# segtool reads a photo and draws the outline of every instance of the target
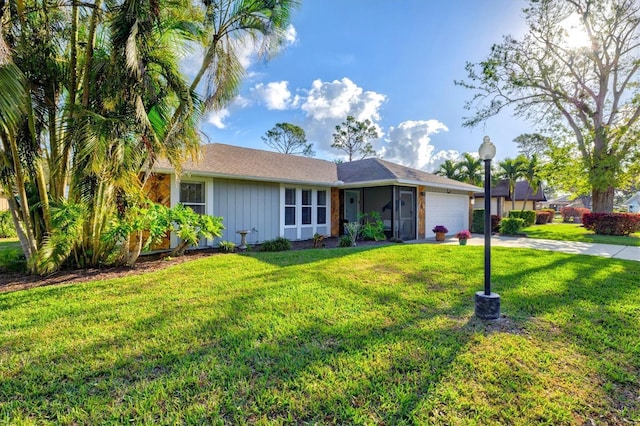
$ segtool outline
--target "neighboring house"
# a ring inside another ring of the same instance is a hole
[[[563,207],[586,208],[590,208],[583,202],[585,201],[590,202],[591,198],[590,196],[580,197],[576,197],[573,195],[565,195],[560,197],[540,203],[540,208],[551,208],[559,212]]]
[[[536,210],[539,203],[547,201],[541,186],[534,194],[528,182],[524,181],[517,181],[514,193],[515,203],[515,210]],[[491,190],[491,213],[499,215],[503,217],[508,215],[512,208],[512,197],[509,191],[508,181],[502,179]],[[475,195],[474,209],[484,209],[484,192],[476,192]]]
[[[637,192],[622,204],[627,206],[630,213],[640,213],[640,192]]]
[[[343,233],[343,223],[357,220],[360,213],[379,212],[382,218],[387,236],[407,240],[422,239],[432,236],[431,227],[438,224],[447,226],[451,234],[469,227],[470,199],[478,187],[374,158],[339,164],[323,160],[221,144],[211,144],[202,146],[202,156],[198,162],[189,161],[182,165],[182,174],[179,180],[167,162],[159,162],[147,186],[151,200],[170,206],[181,203],[192,208],[199,213],[223,217],[225,229],[221,240],[240,242],[239,230],[249,230],[248,242],[255,243],[280,237],[295,240],[311,239],[315,233],[327,236],[337,236]],[[171,247],[177,244],[176,236],[172,236]],[[207,241],[202,245],[211,245],[217,242]]]
[[[5,211],[9,209],[8,203],[8,199],[3,195],[0,195],[0,211]]]

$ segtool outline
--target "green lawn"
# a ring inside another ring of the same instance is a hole
[[[0,294],[0,422],[11,424],[223,424],[319,423],[324,424],[582,424],[590,418],[600,422],[640,421],[640,263],[548,252],[494,248],[494,290],[501,294],[504,319],[487,325],[473,318],[473,293],[482,288],[483,248],[468,246],[394,245],[381,247],[215,256],[178,265],[166,270],[121,279]]]
[[[4,271],[23,271],[25,268],[23,253],[17,238],[0,238],[0,273]]]
[[[628,236],[613,236],[597,235],[578,224],[566,223],[559,223],[555,224],[537,225],[525,228],[521,231],[531,238],[571,241],[633,246],[640,246],[640,233],[635,233]]]

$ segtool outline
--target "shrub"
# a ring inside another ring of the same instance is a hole
[[[286,251],[291,250],[292,246],[290,241],[283,237],[279,237],[273,240],[269,240],[264,242],[261,247],[260,250],[264,252],[271,252]]]
[[[640,231],[640,214],[626,213],[585,213],[582,219],[584,227],[589,230],[593,231],[597,234],[602,235],[626,236],[632,233]]]
[[[234,252],[236,248],[236,244],[234,242],[228,241],[221,241],[219,244],[219,248],[222,253],[232,253]]]
[[[17,236],[16,232],[11,215],[9,211],[2,211],[0,214],[0,238],[9,238]]]
[[[189,246],[197,246],[202,238],[207,238],[211,239],[222,236],[222,231],[224,228],[221,217],[196,214],[192,209],[181,204],[178,204],[169,210],[169,215],[174,231],[180,240],[180,243],[173,250],[170,254],[171,256],[182,255]]]
[[[350,236],[346,235],[345,235],[341,237],[339,241],[339,247],[350,247],[354,246],[353,241]]]
[[[535,212],[536,214],[536,219],[535,223],[538,224],[546,224],[552,221],[553,215],[552,213],[546,210],[540,210]]]
[[[472,232],[484,234],[484,209],[473,210],[472,225]],[[492,232],[498,232],[501,220],[501,216],[497,215],[491,215],[491,222]]]
[[[359,219],[363,222],[360,231],[361,238],[365,240],[381,241],[386,239],[384,232],[384,224],[379,213],[375,212],[369,212],[371,213],[361,215]]]
[[[500,233],[506,235],[514,235],[519,234],[525,223],[525,220],[520,218],[514,218],[508,217],[510,218],[503,218],[500,225]]]
[[[351,245],[355,246],[360,232],[361,226],[362,225],[358,222],[349,222],[344,225],[344,226],[346,234],[348,235],[351,241]]]
[[[528,227],[533,225],[536,221],[536,212],[532,210],[517,211],[513,210],[509,212],[509,218],[520,218],[524,220],[524,227]]]
[[[572,219],[574,223],[581,223],[583,215],[590,212],[590,210],[586,208],[568,207],[564,207],[560,209],[560,213],[565,223],[570,222]]]
[[[313,248],[318,248],[322,246],[324,246],[323,239],[324,241],[324,235],[322,235],[316,232],[313,237]]]

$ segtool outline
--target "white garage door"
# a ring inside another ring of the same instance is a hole
[[[437,225],[444,225],[449,231],[448,235],[452,235],[464,229],[469,229],[469,197],[465,195],[434,193],[426,192],[425,197],[425,223],[426,237],[428,238],[436,236],[432,232],[433,227]]]

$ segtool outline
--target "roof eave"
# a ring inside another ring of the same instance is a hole
[[[382,180],[373,180],[363,181],[344,183],[341,187],[346,189],[367,186],[397,185],[420,186],[424,186],[432,188],[445,189],[467,192],[472,192],[478,188],[475,187],[470,188],[466,186],[456,185],[450,185],[441,183],[427,182],[415,180],[395,179],[386,179]]]
[[[333,187],[340,186],[337,181],[329,182],[323,182],[303,180],[293,179],[283,179],[264,177],[260,177],[245,175],[225,174],[202,171],[183,170],[182,175],[196,176],[216,178],[231,179],[253,181],[279,183],[314,186]],[[168,168],[154,168],[152,172],[159,173],[175,174],[175,170]]]

